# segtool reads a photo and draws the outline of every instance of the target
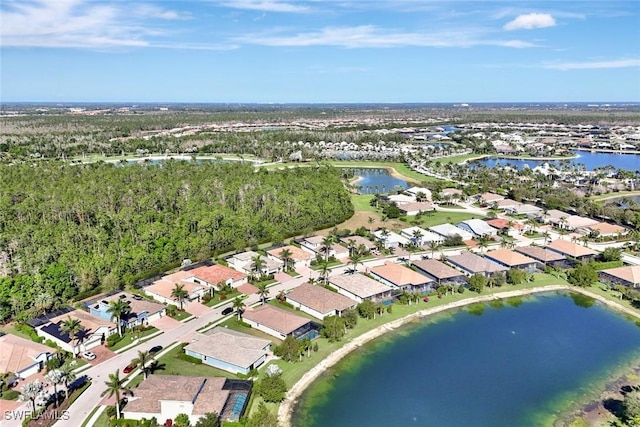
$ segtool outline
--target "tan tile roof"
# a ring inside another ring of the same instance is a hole
[[[166,278],[170,276],[165,276],[165,277],[152,283],[151,285],[144,288],[143,290],[146,292],[150,292],[159,295],[168,299],[172,298],[171,294],[176,284],[184,285],[184,290],[190,295],[191,295],[198,290],[208,288],[205,284],[198,284],[184,280],[166,280]]]
[[[219,327],[217,327],[205,333],[195,333],[192,338],[190,343],[184,348],[194,352],[241,367],[248,368],[267,353],[264,349],[271,344],[271,341],[259,338],[239,332]]]
[[[390,291],[391,288],[375,280],[356,272],[355,274],[347,274],[331,276],[329,278],[330,283],[351,293],[363,299],[375,296]]]
[[[267,253],[281,260],[280,254],[283,250],[288,249],[291,253],[291,259],[296,261],[301,260],[310,260],[312,255],[298,247],[291,245],[286,246],[269,250]]]
[[[462,275],[459,271],[445,264],[438,260],[434,259],[428,259],[426,260],[413,261],[412,264],[421,269],[440,280],[458,277]]]
[[[597,252],[586,247],[566,240],[559,239],[553,241],[547,245],[547,248],[554,250],[568,256],[574,257],[591,256],[596,255]]]
[[[265,304],[252,309],[248,309],[243,315],[244,319],[255,322],[277,331],[285,335],[287,335],[304,325],[310,322],[310,320],[281,309],[271,306],[273,305]]]
[[[151,375],[134,390],[134,397],[130,399],[123,412],[136,412],[160,414],[161,409],[160,400],[191,402],[195,400],[194,408],[191,415],[202,415],[208,412],[215,412],[220,414],[229,396],[229,390],[222,389],[226,382],[226,378],[216,377],[195,377],[176,375]]]
[[[509,270],[507,268],[496,263],[488,260],[470,252],[462,252],[460,255],[450,256],[446,259],[472,273],[490,273]]]
[[[236,270],[219,264],[217,264],[210,266],[203,266],[190,270],[191,275],[203,280],[211,284],[215,285],[221,282],[225,282],[230,279],[234,281],[240,280],[247,277],[247,275]]]
[[[431,203],[421,202],[412,202],[401,205],[398,206],[400,210],[405,212],[422,211],[428,211],[433,210],[433,206]]]
[[[400,287],[408,285],[418,285],[431,282],[433,281],[431,279],[409,268],[393,262],[388,262],[381,266],[371,268],[371,273],[375,274]]]
[[[567,258],[563,255],[558,253],[541,247],[533,246],[527,246],[523,247],[517,247],[513,250],[522,253],[530,257],[538,260],[542,262],[546,262],[561,261]]]
[[[606,222],[601,222],[587,227],[593,231],[598,231],[602,235],[609,235],[622,234],[628,231],[624,227],[614,224],[604,223]]]
[[[55,350],[45,345],[10,334],[0,336],[0,373],[12,372],[16,372],[35,363],[35,357],[42,353],[54,353]]]
[[[507,249],[499,249],[497,250],[489,251],[485,256],[490,259],[498,261],[503,264],[513,267],[535,263],[536,263],[536,260],[524,255],[514,251]]]
[[[640,284],[640,266],[631,266],[621,267],[603,270],[602,272],[625,281],[631,283],[635,286]]]
[[[349,242],[349,240],[353,240],[356,246],[363,245],[369,249],[375,248],[375,243],[361,236],[350,236],[344,237],[340,239],[344,246],[348,246]]]
[[[354,306],[356,302],[344,296],[320,286],[313,285],[308,283],[305,283],[293,289],[287,294],[287,298],[312,309],[320,313],[325,314],[336,310],[341,311]]]

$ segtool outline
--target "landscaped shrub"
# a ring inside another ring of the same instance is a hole
[[[26,324],[22,323],[18,323],[14,326],[16,330],[25,334],[28,335],[31,340],[35,342],[41,343],[44,341],[44,337],[42,337],[38,336],[34,328]]]
[[[111,347],[115,345],[115,344],[119,342],[123,339],[120,335],[116,333],[117,334],[113,334],[107,337],[106,341],[106,345],[107,347]]]

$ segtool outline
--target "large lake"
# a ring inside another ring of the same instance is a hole
[[[361,194],[380,194],[389,192],[397,186],[405,188],[409,186],[407,182],[401,179],[392,176],[388,170],[384,168],[342,168],[345,170],[353,173],[355,177],[361,178],[354,184],[360,187],[359,192]]]
[[[503,166],[509,164],[519,168],[520,169],[527,165],[531,168],[547,163],[558,166],[564,161],[568,161],[573,164],[583,163],[587,170],[591,171],[598,167],[612,166],[618,169],[634,171],[635,170],[640,170],[640,155],[634,154],[628,154],[606,153],[583,151],[575,151],[574,154],[578,155],[578,158],[552,161],[539,160],[509,159],[490,158],[478,160],[479,163],[490,167],[498,165]]]
[[[608,375],[640,358],[640,326],[604,308],[589,298],[576,295],[547,293],[535,296],[476,306],[469,310],[441,315],[390,333],[362,347],[328,371],[305,392],[295,410],[293,424],[297,427],[331,427],[462,426],[520,427],[549,425],[557,413],[606,380]]]

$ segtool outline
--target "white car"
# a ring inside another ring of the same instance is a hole
[[[82,353],[82,357],[88,360],[92,360],[96,359],[96,355],[92,352],[88,351],[86,351]]]

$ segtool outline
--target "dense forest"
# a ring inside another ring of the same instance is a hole
[[[33,316],[91,292],[99,286],[106,290],[134,283],[136,279],[180,262],[184,258],[200,260],[221,252],[245,247],[268,241],[280,241],[285,237],[342,222],[353,214],[353,208],[338,171],[329,167],[298,168],[279,171],[255,170],[252,166],[239,163],[168,161],[160,165],[142,164],[123,166],[102,163],[79,165],[42,161],[0,166],[0,256],[4,259],[1,266],[9,276],[0,279],[0,319]]]

